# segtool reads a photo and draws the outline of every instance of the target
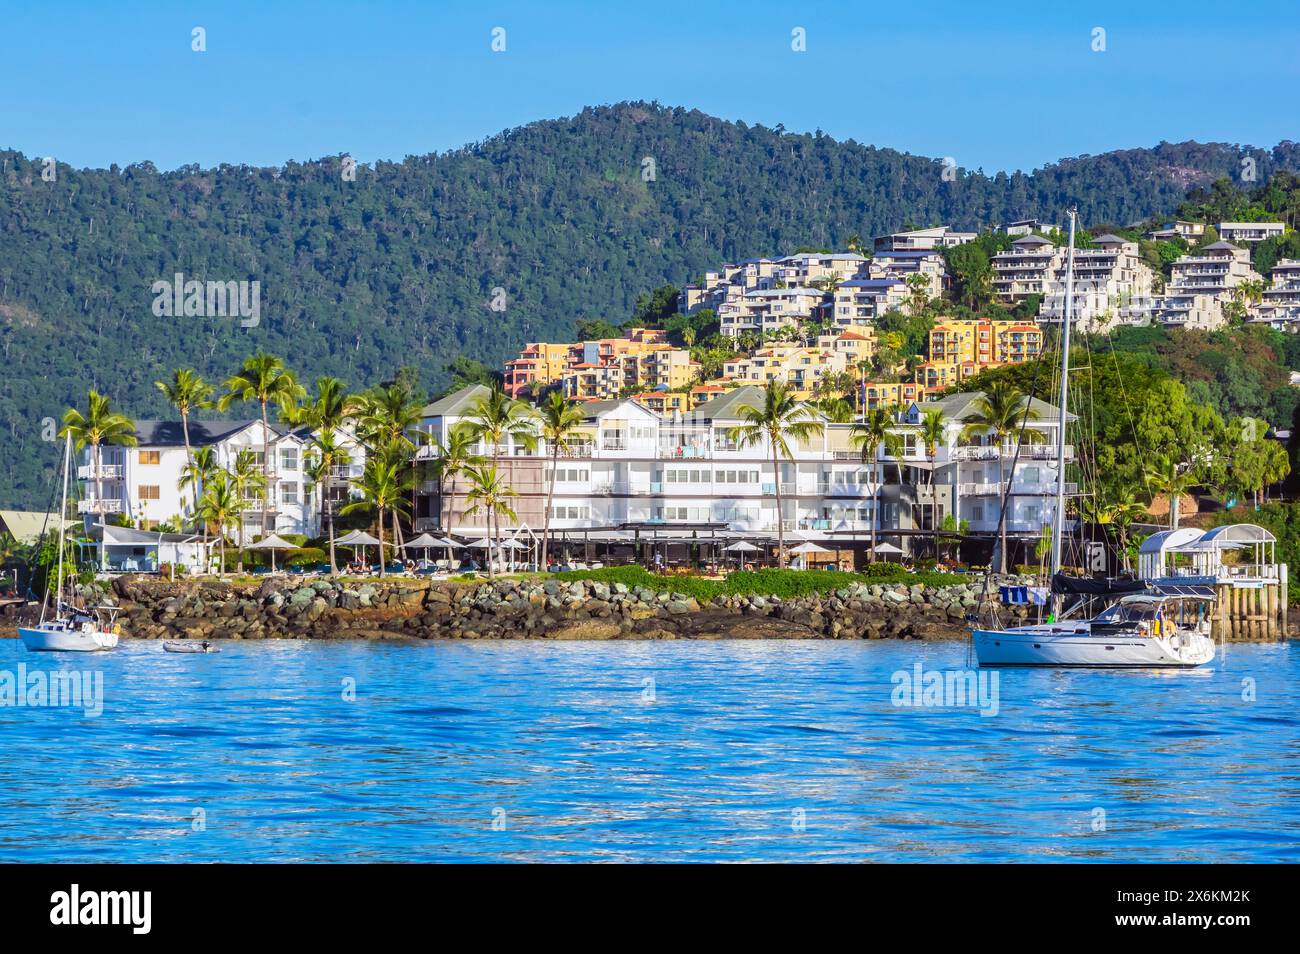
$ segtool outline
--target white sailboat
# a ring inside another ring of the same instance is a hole
[[[63,475],[62,501],[58,516],[57,582],[54,597],[54,616],[48,621],[45,617],[47,603],[43,602],[40,622],[35,627],[18,627],[18,634],[29,651],[51,651],[90,652],[112,650],[120,640],[114,623],[117,607],[98,607],[94,612],[78,609],[63,601],[65,525],[64,516],[66,512],[72,441],[69,434],[65,444]],[[101,619],[102,613],[108,613],[108,620]]]
[[[1111,668],[1194,667],[1213,661],[1215,652],[1208,609],[1214,598],[1212,590],[1185,586],[1170,592],[1129,592],[1094,618],[1069,619],[1069,613],[1061,613],[1060,595],[1053,597],[1054,612],[1047,622],[1010,627],[972,627],[972,642],[980,666],[1018,666]],[[1065,504],[1065,433],[1068,397],[1069,353],[1072,315],[1074,247],[1077,210],[1070,210],[1064,321],[1062,331],[1055,511],[1052,540],[1051,577],[1055,588],[1061,577]],[[1091,605],[1091,600],[1080,599],[1077,609]]]

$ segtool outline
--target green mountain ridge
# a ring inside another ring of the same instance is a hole
[[[1276,169],[1300,169],[1300,145],[1287,141],[1269,149],[1219,143],[1181,143],[1068,158],[1026,174],[962,172],[945,182],[942,161],[807,133],[722,121],[693,110],[641,102],[589,108],[574,117],[535,122],[457,150],[358,167],[348,182],[342,156],[269,168],[230,165],[159,172],[148,162],[94,171],[58,166],[54,182],[42,178],[43,160],[0,151],[0,348],[7,372],[0,381],[0,506],[44,507],[58,457],[58,446],[42,439],[42,423],[97,386],[128,414],[143,418],[168,414],[152,382],[185,365],[218,380],[258,347],[282,355],[303,379],[330,373],[357,387],[376,382],[402,365],[415,365],[428,387],[444,383],[446,363],[461,354],[496,366],[529,339],[567,340],[579,318],[626,318],[638,293],[668,282],[683,284],[724,261],[785,253],[802,246],[843,248],[848,238],[941,222],[972,229],[1030,215],[1054,221],[1076,202],[1085,222],[1126,223],[1172,212],[1190,187],[1238,174],[1248,156],[1261,183]],[[155,317],[151,285],[179,273],[201,281],[259,281],[261,318],[256,328],[242,328],[237,317]]]

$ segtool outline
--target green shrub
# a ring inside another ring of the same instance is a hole
[[[906,583],[941,587],[971,582],[971,577],[930,571],[911,574],[899,564],[872,564],[866,572],[784,570],[772,568],[731,573],[724,581],[694,576],[670,576],[654,574],[639,566],[622,566],[558,574],[558,580],[583,579],[611,583],[623,583],[631,588],[642,587],[657,592],[683,593],[704,603],[720,595],[751,595],[776,596],[784,599],[834,591],[857,583],[880,584]]]
[[[322,549],[311,547],[300,547],[293,550],[284,551],[283,566],[313,566],[323,563],[328,563],[328,554]]]

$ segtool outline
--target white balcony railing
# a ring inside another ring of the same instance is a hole
[[[88,513],[99,514],[120,513],[123,509],[123,502],[119,499],[86,499],[78,502],[77,507],[78,513]]]
[[[122,479],[124,472],[124,467],[120,464],[101,464],[97,467],[92,464],[85,464],[78,467],[77,475],[79,480],[93,480],[97,479],[106,480]]]

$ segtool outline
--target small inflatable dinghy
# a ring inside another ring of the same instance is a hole
[[[165,641],[162,645],[163,651],[171,653],[215,653],[220,652],[220,648],[207,641]]]

